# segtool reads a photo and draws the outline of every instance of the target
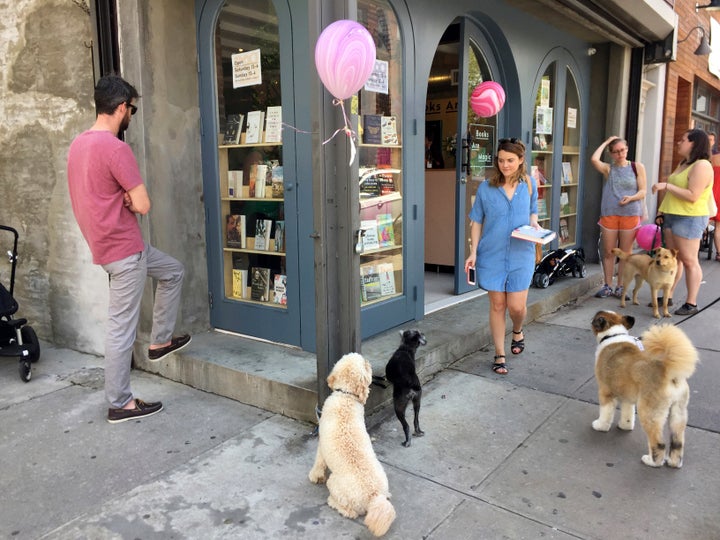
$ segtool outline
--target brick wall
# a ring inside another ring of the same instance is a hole
[[[693,95],[696,80],[701,79],[720,94],[720,80],[708,71],[708,56],[697,56],[693,54],[700,42],[701,30],[692,30],[700,24],[706,31],[709,39],[710,23],[711,16],[720,21],[720,13],[701,10],[696,14],[695,9],[696,0],[675,0],[675,10],[678,15],[678,41],[683,40],[690,32],[690,37],[684,42],[677,45],[677,61],[669,63],[666,82],[665,105],[660,163],[660,180],[665,179],[677,165],[680,159],[676,152],[676,144],[683,132],[692,127],[691,118]]]

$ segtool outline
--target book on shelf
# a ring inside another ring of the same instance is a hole
[[[381,116],[381,144],[386,145],[395,145],[399,144],[398,140],[397,125],[397,121],[396,116]]]
[[[571,210],[569,200],[569,196],[568,192],[564,191],[562,191],[560,195],[560,201],[561,213],[566,214],[570,213]]]
[[[544,245],[552,241],[556,237],[556,233],[552,230],[540,228],[539,230],[529,225],[524,225],[513,230],[511,234],[513,238],[529,241]]]
[[[268,173],[268,166],[265,164],[258,164],[254,166],[255,176],[255,181],[254,198],[266,198],[266,189]]]
[[[377,178],[380,195],[386,195],[396,191],[395,182],[392,173],[380,173]]]
[[[375,266],[363,266],[360,268],[361,274],[361,299],[365,302],[377,299],[381,297],[380,276]]]
[[[369,220],[361,220],[360,224],[360,228],[363,233],[362,236],[363,249],[368,250],[379,249],[380,246],[378,236],[377,220],[373,219]]]
[[[275,252],[285,252],[285,223],[283,220],[275,221]]]
[[[274,278],[273,297],[273,303],[283,305],[287,305],[287,276],[280,274],[275,274]]]
[[[236,298],[246,298],[247,274],[248,271],[245,269],[232,269],[232,296]]]
[[[264,111],[257,110],[247,112],[247,123],[245,143],[247,144],[260,143],[262,136],[262,132],[264,121]]]
[[[380,182],[377,176],[368,176],[362,180],[359,187],[360,193],[360,198],[368,198],[375,197],[380,195]]]
[[[254,250],[265,251],[269,250],[272,225],[272,220],[258,219],[256,221]]]
[[[246,215],[232,215],[230,214],[226,216],[226,239],[228,248],[237,248],[244,249],[247,247],[246,232]]]
[[[270,283],[270,269],[261,267],[253,267],[251,271],[252,272],[251,285],[251,299],[255,301],[265,302],[269,301]]]
[[[380,277],[380,290],[381,296],[386,296],[396,294],[394,271],[393,263],[381,263],[377,265],[377,271]]]
[[[562,184],[570,184],[574,183],[574,179],[573,175],[572,166],[570,162],[562,162]]]
[[[537,200],[538,214],[538,218],[541,219],[546,219],[548,216],[547,211],[547,207],[545,198],[540,198]]]
[[[242,197],[243,171],[241,170],[228,170],[228,196],[232,198],[238,198]]]
[[[265,118],[265,143],[277,143],[281,142],[282,136],[282,106],[269,106],[266,111]]]
[[[373,144],[382,145],[382,115],[363,115],[363,130],[362,139],[364,144]]]
[[[273,166],[271,173],[271,197],[276,199],[280,199],[284,198],[284,189],[283,166]]]
[[[392,214],[386,213],[386,214],[377,214],[377,231],[380,247],[386,247],[395,245],[394,230],[394,226]]]
[[[239,144],[241,136],[242,126],[244,118],[244,114],[229,114],[226,119],[226,125],[222,145],[232,145]]]
[[[560,234],[560,238],[561,242],[567,242],[570,238],[568,223],[566,219],[560,219],[559,224]]]

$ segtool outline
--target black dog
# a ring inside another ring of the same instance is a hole
[[[394,410],[404,430],[405,440],[402,445],[408,448],[411,443],[408,423],[405,418],[405,411],[411,399],[413,403],[414,417],[414,436],[423,436],[424,432],[420,429],[419,420],[419,415],[422,391],[420,382],[416,372],[415,359],[415,354],[418,347],[426,344],[425,336],[417,330],[406,330],[401,333],[401,343],[386,366],[386,377],[393,385],[393,394]]]

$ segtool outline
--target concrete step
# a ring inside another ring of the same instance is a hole
[[[217,331],[193,335],[193,342],[180,352],[153,363],[147,361],[144,351],[135,350],[136,367],[201,390],[226,397],[301,421],[316,422],[316,409],[318,398],[316,355],[297,349]],[[361,353],[371,363],[375,376],[384,376],[385,365],[399,343],[399,331],[409,328],[417,328],[425,334],[428,344],[419,349],[416,358],[418,374],[423,384],[458,360],[487,346],[491,341],[488,319],[488,296],[483,295],[427,315],[422,321],[405,324],[364,341]],[[529,294],[527,323],[551,312],[596,288],[602,281],[600,266],[589,264],[587,278],[563,277],[544,290],[531,287]],[[368,416],[392,399],[392,387],[373,385],[366,408]]]

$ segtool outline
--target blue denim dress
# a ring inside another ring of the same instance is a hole
[[[487,291],[510,292],[519,292],[529,288],[535,266],[535,243],[510,237],[513,229],[523,225],[529,225],[530,213],[537,213],[537,203],[538,195],[535,180],[531,180],[532,184],[532,198],[528,192],[526,180],[520,182],[511,200],[507,196],[502,187],[492,187],[487,179],[479,185],[474,203],[469,215],[471,221],[482,224],[482,234],[478,245],[476,265],[479,286]]]

